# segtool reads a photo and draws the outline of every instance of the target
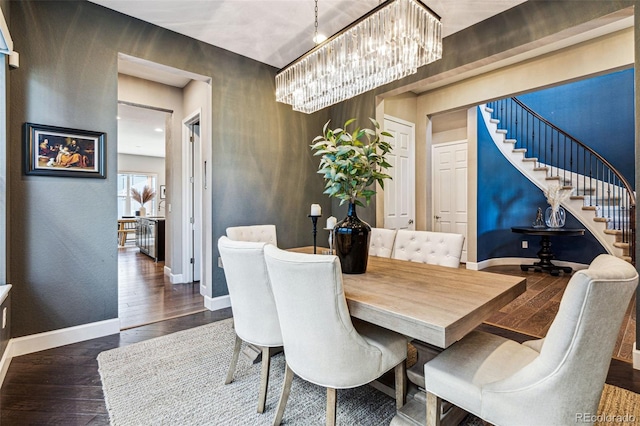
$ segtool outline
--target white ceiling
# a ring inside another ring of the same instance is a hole
[[[279,68],[283,67],[303,54],[314,46],[312,39],[314,32],[314,0],[99,0],[91,0],[92,2],[236,53]],[[422,0],[443,19],[443,37],[454,33],[524,2],[526,0]],[[319,32],[327,36],[333,35],[380,4],[380,0],[318,0]]]
[[[315,0],[93,0],[92,2],[128,15],[279,68],[284,67],[313,47]],[[165,113],[131,106],[119,105],[118,152],[141,155],[164,156],[164,134],[154,130],[164,123]],[[423,0],[427,5],[442,18],[443,36],[447,36],[524,2],[526,0]],[[318,0],[319,32],[327,36],[333,35],[380,4],[381,0]],[[119,63],[119,72],[183,88],[191,78],[199,79],[160,65],[149,66],[136,58],[122,57]]]
[[[160,157],[165,157],[165,121],[168,113],[152,109],[119,103],[118,108],[118,153],[123,154],[127,154]]]

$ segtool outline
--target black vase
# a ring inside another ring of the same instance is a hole
[[[371,228],[368,224],[357,217],[355,204],[350,202],[347,217],[336,225],[334,229],[335,246],[336,254],[340,260],[341,264],[342,272],[348,274],[360,274],[365,272],[367,267],[370,234]]]

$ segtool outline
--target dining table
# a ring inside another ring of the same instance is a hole
[[[419,389],[424,387],[423,364],[476,328],[491,315],[526,291],[526,278],[467,269],[463,267],[454,268],[379,257],[369,256],[366,272],[361,274],[342,274],[344,292],[351,316],[405,335],[418,352],[415,364],[407,370],[408,379]],[[412,424],[425,424],[426,418],[424,392],[414,392],[392,421],[392,425]],[[456,424],[467,414],[452,406],[442,418],[441,424]],[[304,253],[313,253],[313,247],[302,247],[289,250]]]

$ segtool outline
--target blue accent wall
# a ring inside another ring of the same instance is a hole
[[[545,210],[548,204],[542,191],[518,171],[502,154],[495,145],[478,108],[478,213],[477,217],[478,241],[478,262],[493,258],[514,257],[535,258],[540,247],[540,237],[522,235],[511,232],[511,226],[529,226],[534,222],[538,206]],[[556,259],[566,261],[588,264],[599,254],[606,252],[597,240],[587,231],[584,237],[556,237],[551,240],[552,248]],[[568,212],[565,227],[570,228],[584,226]],[[521,249],[521,241],[526,239],[530,245],[528,249]]]
[[[601,155],[623,174],[630,184],[634,187],[635,174],[634,137],[634,69],[629,69],[518,96],[521,101],[546,119],[593,149]]]

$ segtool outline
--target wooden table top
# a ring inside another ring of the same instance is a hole
[[[369,256],[367,271],[363,274],[343,274],[343,281],[348,307],[352,316],[361,319],[442,348],[446,348],[474,329],[493,313],[516,298],[526,290],[526,278],[471,270],[452,268],[384,258]],[[291,250],[312,254],[312,246]]]

